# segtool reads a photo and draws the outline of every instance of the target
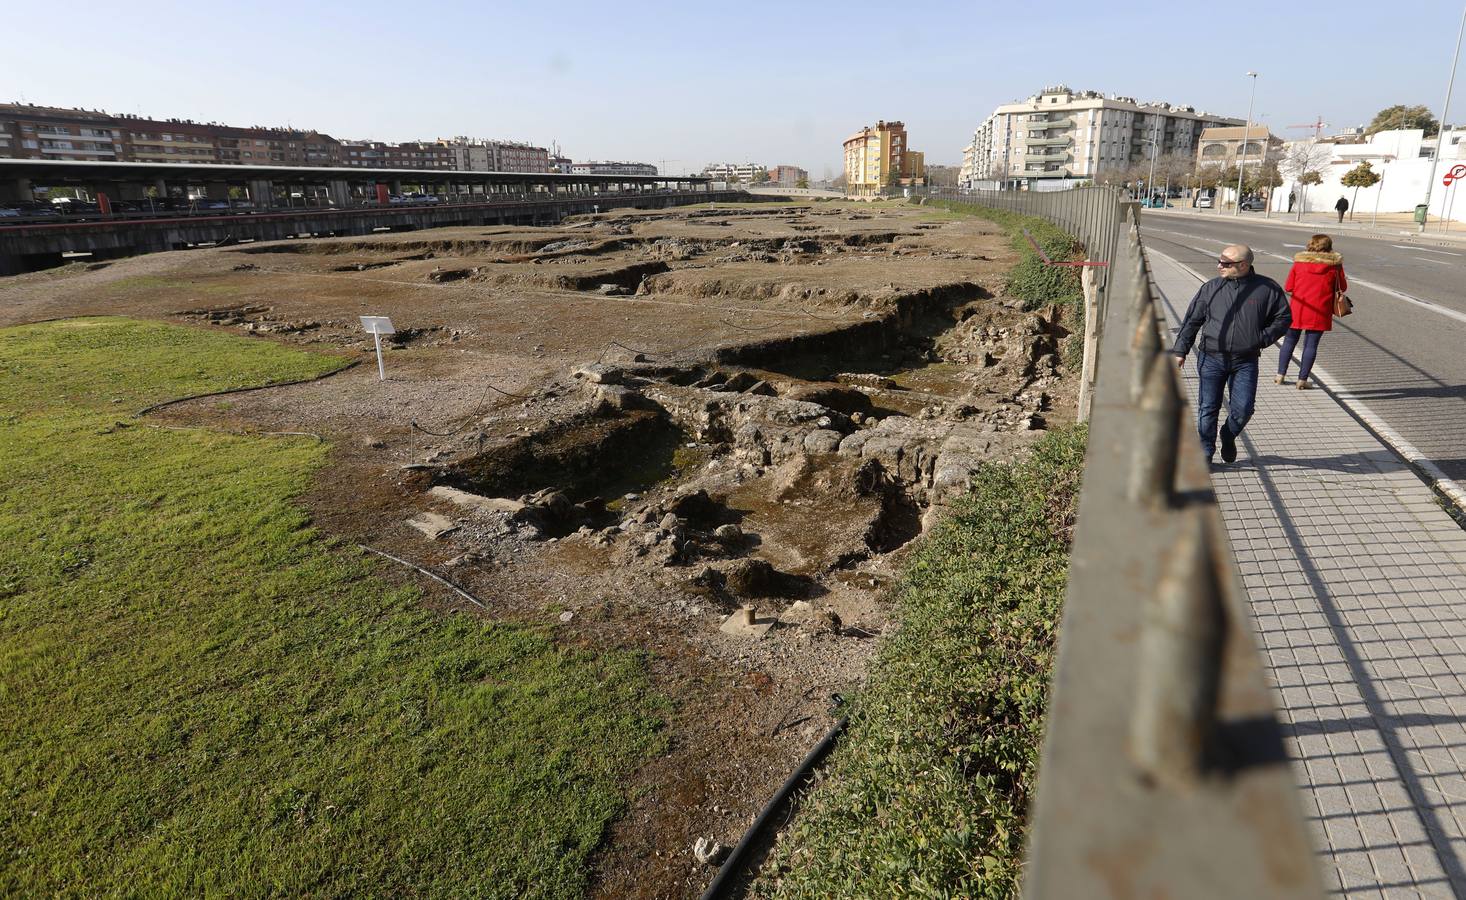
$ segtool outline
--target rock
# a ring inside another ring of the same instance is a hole
[[[715,539],[726,544],[732,544],[741,542],[744,537],[740,527],[731,523],[718,526],[712,533]]]
[[[685,522],[674,513],[669,512],[659,521],[659,527],[663,530],[669,533],[674,533],[685,526]]]
[[[462,507],[476,510],[517,515],[526,508],[526,504],[514,499],[489,497],[464,491],[444,485],[439,485],[429,489],[429,494]]]
[[[562,623],[568,623],[574,618],[574,614],[571,610],[560,613],[559,620]]]
[[[844,437],[839,432],[826,429],[819,429],[809,433],[804,439],[803,446],[806,452],[816,454],[837,452]]]
[[[637,391],[628,387],[617,385],[600,384],[594,386],[592,401],[598,414],[603,414],[610,411],[621,411],[644,408],[648,405],[648,401]]]
[[[622,295],[631,293],[628,289],[621,285],[612,283],[604,283],[597,286],[597,293],[608,296]]]
[[[446,517],[432,512],[422,512],[406,520],[406,524],[412,527],[432,539],[436,540],[456,530],[458,526]]]
[[[370,435],[362,437],[362,445],[367,448],[372,449],[380,449],[386,446],[382,439]]]
[[[777,392],[773,386],[764,380],[759,380],[748,388],[744,393],[755,395],[768,396],[777,396]]]
[[[743,392],[760,383],[759,379],[747,372],[737,372],[718,385],[711,388],[713,390],[727,392]]]
[[[667,508],[678,516],[688,519],[705,519],[717,515],[721,510],[720,506],[707,494],[706,490],[699,490],[680,495],[667,504]]]
[[[618,367],[598,363],[583,365],[572,373],[572,377],[579,378],[592,383],[601,384],[620,384],[624,379],[624,371]]]
[[[744,597],[755,597],[772,596],[778,594],[781,587],[782,575],[766,561],[761,559],[743,559],[735,561],[723,570],[727,589],[733,594]]]

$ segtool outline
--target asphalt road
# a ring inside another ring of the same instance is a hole
[[[1330,388],[1339,388],[1347,403],[1364,406],[1458,483],[1466,484],[1466,247],[1429,247],[1342,232],[1333,234],[1335,251],[1342,253],[1356,312],[1345,319],[1335,319],[1333,330],[1322,337],[1316,364]],[[1284,282],[1293,254],[1302,249],[1311,231],[1267,224],[1253,214],[1241,218],[1145,213],[1141,216],[1145,246],[1172,257],[1207,278],[1216,276],[1215,260],[1223,245],[1242,242],[1254,248],[1258,272]],[[1260,376],[1259,402],[1264,402],[1268,390],[1290,390],[1297,366],[1290,368],[1290,387],[1273,386],[1271,371]]]

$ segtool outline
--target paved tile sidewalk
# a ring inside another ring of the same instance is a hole
[[[1278,350],[1263,353],[1256,415],[1239,442],[1239,460],[1212,476],[1280,704],[1280,712],[1330,890],[1347,897],[1466,897],[1466,533],[1441,509],[1420,479],[1327,393],[1272,384]],[[1150,263],[1173,330],[1200,282],[1186,268],[1152,251]],[[1187,362],[1186,383],[1195,403],[1195,355]],[[1319,360],[1326,364],[1327,340]]]

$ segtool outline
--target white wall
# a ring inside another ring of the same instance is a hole
[[[1422,133],[1416,130],[1378,133],[1367,144],[1333,144],[1333,160],[1322,169],[1323,183],[1309,187],[1305,193],[1293,180],[1288,180],[1273,193],[1272,204],[1275,211],[1286,211],[1289,192],[1296,190],[1306,203],[1305,212],[1330,211],[1341,195],[1348,200],[1357,220],[1378,208],[1379,212],[1410,212],[1424,200],[1427,180],[1431,176],[1432,159],[1419,157]],[[1452,221],[1466,221],[1466,197],[1454,197],[1457,187],[1447,190],[1440,181],[1454,165],[1466,163],[1466,130],[1453,130],[1444,134],[1445,147],[1435,173],[1435,181],[1430,202],[1431,219],[1445,218],[1448,207]],[[1366,158],[1376,172],[1385,177],[1372,188],[1356,189],[1340,184],[1345,174]]]

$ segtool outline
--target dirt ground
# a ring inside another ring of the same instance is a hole
[[[179,251],[0,279],[0,325],[77,315],[116,314],[160,319],[347,355],[361,364],[316,382],[172,404],[146,418],[238,430],[310,432],[332,442],[332,460],[307,500],[316,522],[327,533],[401,556],[443,574],[485,602],[487,614],[442,593],[433,601],[474,613],[551,626],[568,645],[644,649],[658,688],[671,700],[669,753],[627,776],[633,800],[597,862],[599,897],[696,896],[715,871],[693,859],[693,841],[705,836],[731,848],[778,785],[834,721],[832,696],[856,688],[889,620],[887,594],[908,543],[930,525],[983,461],[1010,458],[1052,425],[1073,421],[1074,382],[1064,366],[1074,339],[1053,310],[1027,314],[1002,295],[1002,274],[1014,261],[1006,237],[985,221],[928,215],[918,208],[817,202],[806,206],[748,205],[579,216],[553,228],[461,228]],[[399,332],[387,342],[385,382],[357,315],[390,315]]]

